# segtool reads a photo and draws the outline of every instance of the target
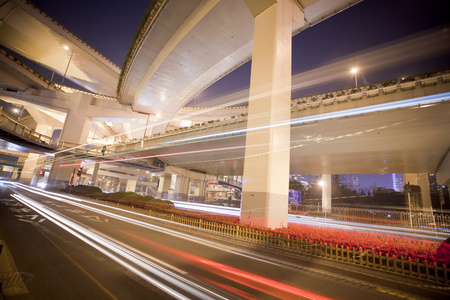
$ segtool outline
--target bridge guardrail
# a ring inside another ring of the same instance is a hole
[[[227,225],[201,219],[177,215],[171,213],[156,211],[149,209],[131,207],[131,211],[137,212],[157,218],[186,225],[206,231],[221,234],[228,237],[281,249],[329,259],[376,269],[388,272],[405,275],[440,284],[450,285],[450,270],[445,263],[439,266],[436,262],[432,263],[418,259],[414,260],[410,258],[406,259],[401,254],[399,258],[384,255],[381,251],[365,251],[361,248],[353,247],[343,247],[336,245],[325,245],[302,240],[283,235],[276,235],[269,232],[243,226],[235,225]],[[117,206],[120,204],[110,203]]]
[[[401,210],[384,210],[368,208],[336,207],[331,207],[331,212],[324,212],[320,206],[310,205],[294,205],[295,211],[290,212],[313,217],[324,218],[330,218],[336,220],[376,225],[397,227],[404,228],[417,233],[426,231],[441,236],[447,236],[450,232],[450,215],[448,214],[433,212],[426,212],[416,209],[409,211],[405,209]]]
[[[93,145],[82,145],[65,142],[57,139],[40,134],[31,129],[27,128],[19,123],[2,114],[2,123],[3,127],[8,129],[12,132],[36,142],[40,142],[56,149],[66,149],[72,152],[85,153],[96,155],[104,155],[118,153],[122,151],[134,150],[138,150],[142,148],[160,144],[161,138],[167,140],[180,134],[191,133],[193,136],[203,130],[215,128],[219,129],[224,127],[247,121],[247,114],[240,114],[229,119],[207,121],[199,125],[198,124],[187,127],[171,130],[161,134],[157,134],[143,139],[136,139],[132,141],[108,146],[103,154],[101,148]],[[382,94],[395,93],[398,89],[405,90],[437,84],[439,81],[444,83],[450,81],[450,70],[438,73],[428,73],[413,77],[399,80],[391,80],[376,84],[372,84],[355,88],[346,89],[318,95],[312,95],[301,98],[292,99],[291,110],[296,111],[327,105],[361,99],[364,97],[374,97]],[[227,134],[226,132],[222,130],[223,134]]]
[[[0,111],[0,124],[3,130],[5,130],[13,134],[18,135],[24,138],[34,142],[43,144],[47,147],[55,149],[68,149],[80,146],[79,145],[62,141],[39,133],[34,130],[23,125],[4,114],[3,111]]]

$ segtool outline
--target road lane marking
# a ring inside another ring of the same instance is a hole
[[[35,223],[36,222],[41,223],[46,220],[43,218],[38,221],[35,221],[41,216],[37,215],[15,215],[18,219],[19,221],[31,223]]]
[[[61,214],[32,199],[22,195],[16,194],[12,194],[11,196],[34,210],[52,222],[92,247],[119,264],[174,298],[188,300],[190,299],[168,285],[157,279],[159,278],[164,279],[195,298],[206,299],[227,299],[212,291],[207,289],[198,284],[159,266],[151,262],[135,253],[133,253],[114,243],[107,238],[98,235],[85,225],[80,225],[80,223],[69,220]],[[155,276],[150,276],[144,272],[138,269],[139,266]]]
[[[104,292],[112,299],[116,300],[120,300],[114,295],[103,285],[85,269],[75,260],[66,252],[60,247],[48,236],[41,230],[36,226],[33,226],[59,251],[77,268],[84,274],[98,287]]]

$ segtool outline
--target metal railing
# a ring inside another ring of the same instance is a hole
[[[291,100],[291,112],[295,111],[318,107],[322,105],[331,105],[337,103],[346,102],[350,100],[358,100],[367,97],[372,97],[387,94],[401,90],[407,90],[419,87],[425,87],[431,85],[435,85],[439,83],[446,83],[450,81],[450,70],[437,73],[428,73],[405,79],[391,80],[379,83],[353,88],[345,89],[328,93],[307,96]],[[138,145],[143,141],[145,142],[163,138],[167,139],[171,137],[175,139],[182,134],[188,134],[192,135],[196,134],[200,137],[204,130],[215,130],[226,134],[222,127],[238,123],[243,123],[241,127],[246,128],[245,123],[247,120],[247,113],[242,113],[225,119],[219,119],[207,121],[187,127],[182,127],[170,130],[140,139],[135,139],[121,144],[120,146],[127,146]]]
[[[13,133],[35,142],[44,144],[51,148],[65,150],[69,150],[72,152],[82,152],[94,155],[106,155],[121,151],[138,150],[144,147],[157,146],[163,138],[167,142],[171,139],[177,139],[182,134],[187,134],[198,137],[200,139],[205,130],[217,132],[227,135],[227,132],[223,131],[224,126],[232,127],[236,130],[237,126],[245,128],[245,123],[247,120],[247,113],[242,113],[224,120],[212,120],[186,127],[171,130],[140,139],[136,139],[124,143],[120,143],[107,146],[106,150],[102,153],[102,147],[87,144],[83,145],[71,143],[40,134],[33,130],[22,125],[2,112],[1,116],[0,125],[4,128]],[[327,105],[349,100],[356,100],[366,97],[372,97],[398,90],[405,90],[417,87],[439,84],[438,82],[446,83],[450,81],[450,70],[439,73],[428,73],[424,74],[404,80],[392,80],[370,85],[350,89],[346,89],[318,95],[312,95],[302,98],[292,99],[292,111],[301,110],[307,107],[314,107],[322,105]]]
[[[413,231],[430,231],[437,234],[450,234],[450,214],[446,213],[432,212],[428,212],[417,209],[408,210],[407,208],[395,210],[386,210],[367,208],[337,207],[332,207],[330,211],[323,211],[321,206],[309,205],[294,205],[292,213],[296,213],[312,217],[325,218],[349,222],[404,228],[410,229]]]
[[[36,144],[41,144],[48,148],[59,149],[69,149],[79,147],[80,145],[72,143],[62,141],[39,133],[34,130],[23,125],[13,119],[7,115],[2,111],[0,111],[0,125],[2,129],[15,135],[23,138]]]
[[[450,285],[450,269],[444,264],[428,263],[427,259],[413,259],[404,253],[399,253],[396,258],[385,254],[380,250],[374,249],[364,249],[356,246],[346,247],[337,244],[333,246],[317,242],[311,242],[307,240],[284,234],[274,234],[270,231],[249,227],[231,224],[222,224],[218,222],[205,220],[201,218],[196,218],[179,215],[175,213],[156,211],[142,203],[140,205],[132,204],[123,204],[118,202],[109,204],[123,208],[129,207],[131,211],[147,215],[164,220],[189,226],[203,230],[208,232],[217,233],[228,237],[276,248],[282,249],[298,253],[322,257],[343,262],[403,275],[417,278],[428,281],[446,285]]]

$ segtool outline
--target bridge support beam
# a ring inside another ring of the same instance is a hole
[[[89,109],[91,102],[92,96],[77,93],[73,93],[71,97],[69,110],[67,114],[61,136],[61,140],[77,144],[85,144],[88,138],[89,132],[91,126],[92,120],[88,116]]]
[[[135,192],[137,181],[138,180],[134,180],[128,179],[127,181],[126,188],[126,192]]]
[[[293,22],[303,23],[303,14],[295,1],[291,0],[266,1],[246,0],[247,5],[255,18],[251,78],[249,99],[244,172],[244,180],[241,213],[241,223],[276,228],[287,226],[289,173],[290,161],[290,126],[289,122],[291,110],[291,51]]]
[[[43,164],[45,157],[45,156],[39,154],[33,153],[29,153],[28,158],[26,159],[20,175],[19,182],[24,184],[31,185],[35,184],[35,180],[32,180],[35,178],[35,174],[37,174],[41,168]]]
[[[216,180],[215,176],[188,170],[183,168],[168,166],[161,175],[160,178],[157,197],[165,197],[169,200],[203,202],[205,197],[206,180]]]
[[[331,193],[331,175],[329,174],[323,174],[322,177],[322,211],[325,213],[331,213],[331,206],[332,202]]]
[[[168,194],[171,187],[172,175],[164,172],[160,174],[159,182],[157,196],[158,198],[163,199],[168,199]]]
[[[95,162],[93,171],[91,180],[92,182],[92,186],[97,187],[101,186],[100,185],[97,181],[98,181],[98,174],[100,166],[100,164],[99,162]]]
[[[422,200],[421,207],[424,212],[430,212],[432,208],[431,198],[430,193],[429,184],[428,173],[405,173],[404,176],[404,180],[405,184],[410,183],[411,185],[415,185],[420,186],[421,192],[421,198]]]
[[[25,161],[19,180],[21,183],[29,185],[36,185],[38,180],[38,179],[35,175],[41,170],[46,156],[42,155],[33,153],[29,153],[28,157]],[[36,132],[44,135],[51,136],[53,129],[52,127],[42,123],[38,123],[35,130]]]
[[[70,106],[64,125],[61,136],[61,140],[76,144],[85,144],[87,140],[92,120],[87,117],[92,96],[76,93],[71,95]],[[78,168],[81,164],[82,160],[74,160],[72,159],[68,162],[62,162],[68,154],[62,152],[55,156],[55,162],[52,166],[47,186],[55,188],[60,188],[65,187],[70,184],[70,178],[72,177],[73,169]],[[73,179],[72,184],[76,184],[77,178]]]
[[[47,185],[48,188],[64,188],[71,184],[72,185],[76,185],[78,180],[76,173],[77,168],[81,166],[82,160],[78,159],[67,159],[65,153],[55,155],[54,159],[55,161],[52,166],[48,180]],[[75,176],[72,175],[75,173]]]

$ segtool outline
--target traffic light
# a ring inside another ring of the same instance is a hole
[[[77,176],[81,176],[82,172],[82,169],[84,168],[80,167],[77,169]]]

